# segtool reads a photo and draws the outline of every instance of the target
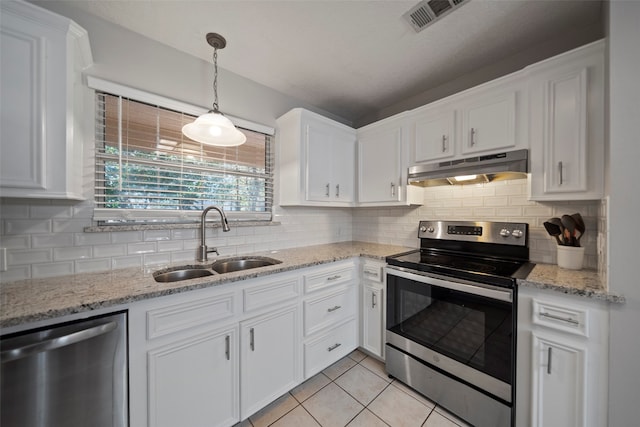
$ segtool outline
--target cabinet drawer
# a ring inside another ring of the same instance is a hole
[[[353,264],[349,264],[336,267],[328,268],[309,273],[304,275],[304,285],[305,293],[311,292],[328,287],[346,283],[356,278],[355,275]]]
[[[350,286],[339,290],[304,302],[304,325],[305,337],[322,329],[356,314],[356,286]]]
[[[532,310],[532,322],[535,324],[581,336],[588,337],[588,312],[585,308],[578,307],[564,306],[534,299]]]
[[[243,304],[245,312],[254,310],[298,297],[300,293],[299,288],[299,282],[298,277],[290,277],[290,278],[278,281],[274,281],[253,286],[244,289],[243,294]]]
[[[146,315],[147,321],[147,340],[158,338],[173,333],[196,327],[234,316],[235,298],[235,293],[228,293],[211,297],[147,311]]]
[[[365,261],[363,265],[363,279],[370,282],[383,283],[383,266],[382,264],[367,262]]]
[[[310,341],[304,345],[304,359],[305,379],[309,378],[332,364],[347,355],[357,347],[357,328],[356,319],[352,318],[346,322],[328,331],[315,339]]]

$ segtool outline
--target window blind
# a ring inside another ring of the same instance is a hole
[[[101,221],[189,221],[198,216],[201,210],[210,205],[222,207],[231,219],[270,220],[273,197],[273,172],[272,137],[262,133],[239,128],[247,137],[247,143],[236,147],[219,147],[200,144],[182,135],[182,126],[194,120],[195,116],[104,92],[96,92],[96,136],[95,219]]]

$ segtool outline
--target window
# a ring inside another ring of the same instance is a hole
[[[181,130],[183,125],[194,120],[196,116],[104,92],[96,92],[96,138],[95,219],[103,221],[144,220],[185,221],[209,205],[221,206],[230,218],[271,220],[272,194],[272,136],[238,127],[247,137],[247,143],[237,147],[219,147],[200,144],[183,136]]]

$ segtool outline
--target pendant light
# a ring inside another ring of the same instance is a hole
[[[223,49],[226,45],[226,39],[217,33],[209,33],[205,36],[207,41],[214,49],[213,57],[214,65],[214,79],[213,83],[214,97],[213,108],[206,113],[200,116],[193,122],[183,126],[182,133],[187,137],[195,141],[203,144],[219,146],[237,146],[246,142],[246,136],[235,127],[232,122],[221,113],[218,106],[217,79],[218,74],[217,61],[217,53],[218,49]]]

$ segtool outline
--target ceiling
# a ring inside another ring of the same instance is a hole
[[[212,49],[205,41],[205,33],[216,32],[227,38],[227,47],[218,54],[220,67],[349,120],[354,121],[417,93],[422,92],[559,35],[568,30],[591,25],[601,20],[602,6],[600,0],[468,0],[460,7],[417,34],[402,17],[419,0],[321,0],[255,1],[133,0],[84,0],[67,2],[70,6],[100,17],[162,43],[208,61],[212,61]]]

